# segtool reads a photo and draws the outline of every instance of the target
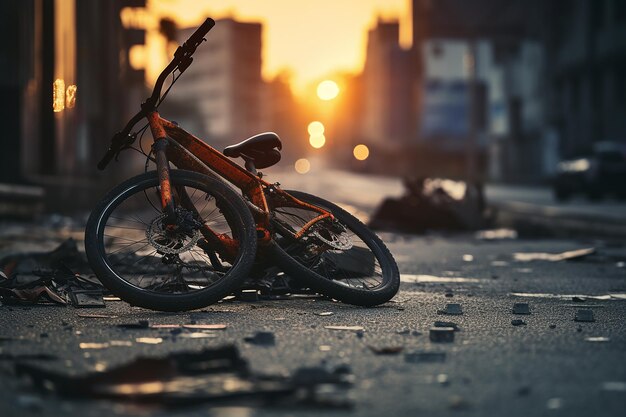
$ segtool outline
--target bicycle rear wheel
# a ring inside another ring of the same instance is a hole
[[[336,205],[321,198],[303,192],[287,190],[287,193],[302,201],[322,208],[331,212],[336,220],[320,220],[300,239],[296,240],[291,237],[309,221],[318,216],[317,212],[301,208],[279,207],[272,209],[272,222],[276,233],[274,242],[270,244],[268,251],[274,262],[290,276],[318,292],[346,303],[364,306],[371,306],[381,304],[391,299],[399,290],[400,280],[397,264],[381,239],[356,218]]]
[[[254,221],[242,198],[228,187],[207,176],[188,171],[172,170],[170,179],[176,208],[176,222],[167,221],[161,207],[158,176],[154,171],[134,177],[116,187],[99,203],[90,216],[85,233],[85,248],[91,267],[105,287],[132,305],[163,311],[179,311],[201,308],[218,301],[241,285],[251,268],[255,258],[257,241]]]

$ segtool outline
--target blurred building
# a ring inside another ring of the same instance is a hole
[[[379,19],[376,26],[368,32],[366,58],[362,76],[362,86],[363,111],[361,121],[362,130],[361,134],[364,142],[377,146],[384,146],[388,148],[399,149],[411,142],[414,138],[415,120],[416,114],[414,108],[414,92],[413,88],[416,78],[416,72],[412,53],[401,48],[399,41],[399,24],[396,20],[387,22]]]
[[[548,120],[560,137],[560,148],[563,158],[590,151],[592,143],[605,140],[626,143],[626,2],[622,0],[574,0],[570,1],[556,0],[544,4],[543,38],[546,49],[546,70],[549,98],[547,109]]]
[[[540,178],[544,169],[542,154],[554,153],[554,140],[546,140],[541,79],[543,75],[543,50],[539,38],[539,7],[536,1],[450,0],[413,0],[413,47],[417,55],[417,70],[422,83],[416,96],[418,115],[416,134],[417,142],[425,146],[421,150],[422,158],[435,167],[449,166],[448,175],[466,175],[476,178],[490,177],[497,180],[526,181]],[[460,172],[458,166],[465,166]]]
[[[258,23],[244,23],[229,19],[217,20],[215,26],[206,37],[206,42],[199,47],[193,57],[194,61],[177,83],[168,97],[169,104],[163,112],[169,118],[175,119],[189,131],[204,139],[214,147],[222,147],[239,141],[259,132],[261,125],[261,102],[264,88],[261,73],[262,24]],[[182,44],[197,28],[194,27],[178,30],[178,41]],[[176,115],[172,113],[179,104],[194,108],[196,113]]]
[[[131,68],[127,54],[131,46],[143,43],[144,30],[127,30],[121,25],[120,14],[123,7],[145,7],[145,0],[126,0],[113,2],[105,0],[80,1],[76,0],[26,0],[18,2],[0,2],[0,30],[5,41],[0,49],[0,85],[5,123],[9,133],[4,135],[3,144],[8,147],[1,153],[0,170],[0,182],[23,183],[44,187],[49,209],[72,209],[82,205],[89,205],[101,196],[97,186],[106,187],[113,181],[104,181],[96,175],[95,164],[104,153],[113,134],[122,127],[129,113],[128,95],[143,89],[143,71]]]

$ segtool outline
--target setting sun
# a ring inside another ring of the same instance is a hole
[[[339,88],[336,82],[329,80],[325,80],[320,83],[317,88],[317,94],[320,99],[327,101],[336,98],[339,93]]]

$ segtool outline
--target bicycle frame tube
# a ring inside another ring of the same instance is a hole
[[[166,133],[161,124],[158,112],[154,111],[149,113],[147,117],[154,141],[153,148],[154,150],[158,176],[160,185],[160,192],[162,208],[167,215],[170,223],[175,221],[175,216],[170,179],[170,174],[169,163],[166,155],[168,142],[167,143]]]
[[[307,223],[294,237],[301,238],[307,230],[320,220],[333,217],[331,213],[321,208],[299,200],[249,172],[239,165],[200,139],[192,135],[166,119],[159,118],[159,122],[173,144],[167,148],[167,155],[170,161],[179,168],[199,172],[213,176],[218,175],[239,188],[253,206],[251,207],[253,215],[257,223],[257,228],[262,234],[261,241],[269,241],[269,210],[264,190],[270,190],[278,194],[280,202],[279,207],[290,207],[303,208],[319,213],[319,215]]]

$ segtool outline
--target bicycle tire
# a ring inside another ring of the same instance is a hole
[[[219,212],[229,219],[228,224],[232,223],[239,242],[238,252],[228,272],[216,283],[190,293],[176,294],[159,293],[138,287],[125,280],[108,262],[104,242],[104,231],[108,217],[114,212],[115,208],[143,187],[156,187],[158,183],[157,173],[154,171],[139,175],[122,183],[110,191],[98,204],[92,212],[85,228],[85,248],[87,257],[94,272],[105,287],[125,301],[132,305],[160,311],[180,311],[196,309],[215,303],[238,288],[246,278],[252,267],[256,253],[257,238],[254,220],[242,197],[227,186],[205,175],[189,171],[179,170],[172,170],[170,178],[173,187],[179,185],[204,190],[219,202]]]
[[[355,217],[338,206],[317,196],[298,191],[286,190],[287,193],[300,200],[313,205],[321,207],[331,212],[337,220],[363,241],[371,251],[380,265],[382,273],[382,281],[379,286],[371,289],[349,287],[339,281],[321,275],[289,254],[276,240],[270,242],[267,251],[272,260],[292,278],[320,293],[348,304],[363,306],[373,306],[387,302],[398,292],[400,284],[400,278],[397,265],[391,253],[379,237]]]

